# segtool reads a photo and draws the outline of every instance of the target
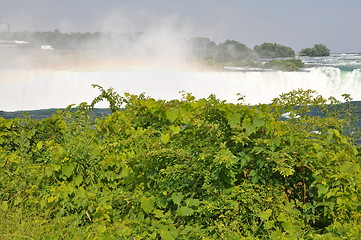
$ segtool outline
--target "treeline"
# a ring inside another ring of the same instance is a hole
[[[330,49],[328,49],[325,45],[321,44],[315,44],[313,48],[308,48],[302,49],[301,54],[307,56],[313,57],[324,56],[329,56],[330,54]]]
[[[103,44],[113,47],[117,42],[117,46],[133,44],[138,44],[141,39],[147,36],[147,33],[140,32],[130,33],[101,32],[87,33],[63,33],[58,30],[43,32],[31,32],[27,31],[19,32],[6,32],[0,33],[0,39],[5,40],[20,40],[29,42],[33,46],[50,45],[57,49],[68,49],[72,50],[81,49],[88,49],[92,47],[99,47],[99,44],[95,45],[95,43],[105,43]],[[292,48],[273,43],[264,43],[259,46],[255,46],[253,50],[247,47],[246,45],[234,40],[226,40],[225,42],[218,44],[208,38],[200,37],[197,37],[186,40],[186,41],[194,54],[198,57],[204,59],[214,59],[219,62],[225,62],[243,59],[273,58],[294,57],[295,53]]]
[[[241,66],[263,68],[271,67],[275,69],[288,70],[293,71],[304,67],[302,61],[293,59],[295,56],[295,52],[292,48],[275,43],[265,43],[256,46],[252,49],[244,44],[234,40],[228,40],[218,44],[208,38],[200,37],[196,37],[185,40],[186,49],[193,58],[208,65],[223,66],[227,65],[234,66]],[[50,45],[56,49],[79,50],[88,50],[107,51],[116,54],[128,53],[135,49],[139,50],[139,46],[145,43],[150,34],[141,32],[129,33],[101,32],[89,33],[63,33],[57,30],[46,32],[31,32],[27,31],[19,32],[6,32],[0,33],[0,39],[5,40],[20,40],[29,42],[29,46],[37,48],[43,45]],[[314,48],[307,48],[302,50],[301,54],[309,56],[325,56],[329,55],[329,50],[323,44],[316,44]],[[287,60],[279,60],[268,62],[268,61],[277,58],[292,58]],[[267,64],[261,63],[266,62]]]
[[[245,60],[253,60],[261,58],[285,58],[294,57],[295,53],[293,49],[289,47],[284,46],[274,43],[264,43],[258,46],[258,45],[253,48],[253,50],[249,48],[244,44],[233,40],[227,40],[224,42],[217,45],[216,43],[207,38],[198,37],[191,39],[192,45],[195,55],[201,58],[207,59],[214,59],[220,62],[224,62],[237,60],[241,59]]]
[[[35,47],[39,47],[42,45],[50,45],[56,49],[78,50],[82,50],[94,48],[101,45],[95,43],[102,43],[100,42],[109,43],[117,43],[118,46],[126,45],[139,39],[144,33],[134,32],[136,33],[120,33],[110,32],[104,33],[100,32],[88,33],[90,32],[84,33],[77,32],[67,33],[63,33],[58,30],[43,32],[32,32],[28,31],[16,32],[6,32],[0,33],[0,39],[5,40],[20,40],[29,42],[30,46]]]
[[[233,40],[227,40],[224,42],[217,45],[216,43],[207,38],[198,37],[191,39],[191,47],[193,54],[198,60],[211,64],[215,64],[235,66],[241,66],[259,68],[268,68],[289,71],[295,71],[304,67],[303,61],[295,58],[295,53],[292,48],[274,43],[264,43],[251,49],[244,44]],[[286,59],[278,59],[276,58],[288,58]],[[263,59],[263,61],[259,60]]]
[[[192,44],[192,48],[196,56],[203,59],[213,59],[219,62],[225,62],[241,60],[275,59],[276,58],[295,58],[295,52],[292,48],[275,43],[264,43],[260,45],[256,45],[253,49],[248,48],[245,44],[232,40],[227,40],[224,42],[217,45],[217,44],[208,38],[198,37],[190,40]],[[300,55],[313,57],[320,56],[330,56],[330,50],[325,45],[321,44],[315,44],[313,48],[306,48],[301,50]]]

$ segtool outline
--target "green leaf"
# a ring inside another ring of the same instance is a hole
[[[14,205],[17,205],[23,201],[23,198],[19,196],[17,196],[14,200]]]
[[[11,129],[12,123],[14,123],[10,120],[9,120],[5,122],[4,125],[7,129]]]
[[[40,150],[41,150],[43,146],[43,142],[41,141],[40,140],[37,144],[37,149]]]
[[[52,196],[51,196],[47,198],[47,202],[54,202],[56,199],[56,197]]]
[[[83,177],[81,175],[77,175],[74,179],[73,181],[75,185],[75,186],[79,186],[83,181]]]
[[[100,224],[102,225],[98,225],[96,228],[96,231],[100,234],[104,233],[104,231],[105,233],[107,228],[104,224]]]
[[[182,129],[178,126],[174,126],[172,124],[169,128],[173,135],[176,134],[178,134],[181,130]]]
[[[265,123],[263,120],[259,119],[254,119],[253,121],[253,125],[257,128],[258,128],[264,125]]]
[[[194,212],[195,211],[191,208],[183,206],[183,207],[178,208],[177,211],[176,211],[179,216],[191,216]]]
[[[267,210],[259,214],[258,215],[259,218],[263,221],[265,221],[269,219],[272,214],[273,210],[272,212],[272,209],[267,209]]]
[[[256,126],[252,124],[250,119],[246,118],[243,122],[243,127],[245,128],[247,135],[250,135],[256,131]]]
[[[345,201],[344,200],[342,197],[338,197],[336,200],[336,203],[339,205],[343,205]]]
[[[270,145],[274,147],[276,147],[280,146],[281,142],[281,138],[278,136],[277,136],[273,137],[274,138],[270,141]]]
[[[236,125],[240,123],[240,119],[242,115],[239,113],[235,113],[227,112],[226,115],[228,122],[228,123],[231,127],[235,127]]]
[[[162,132],[161,138],[162,142],[166,144],[167,143],[170,141],[170,134],[169,133],[163,134]]]
[[[8,209],[8,205],[7,201],[3,201],[0,205],[0,210],[5,211],[9,210]]]
[[[166,115],[167,119],[171,121],[172,122],[174,122],[178,116],[179,114],[179,109],[177,108],[170,108],[172,109],[168,109],[166,112]]]
[[[159,232],[162,240],[175,240],[178,235],[178,233],[176,229],[172,226],[170,229],[170,227],[165,225],[161,225],[160,229],[159,227]]]
[[[58,238],[58,237],[52,234],[47,234],[43,236],[42,239],[47,240],[57,240]]]
[[[66,177],[70,177],[72,174],[75,168],[75,164],[73,163],[68,163],[70,164],[65,164],[62,168],[62,172]]]
[[[284,222],[282,222],[282,226],[286,232],[290,233],[290,234],[294,233],[295,229],[294,227],[290,222],[286,221]]]
[[[328,189],[328,187],[321,184],[317,184],[317,186],[316,186],[318,190],[318,197],[319,197],[327,193]]]
[[[287,218],[285,214],[283,213],[281,213],[277,218],[277,220],[283,222],[287,221]]]
[[[155,198],[154,196],[149,197],[149,198],[145,196],[142,196],[140,201],[141,203],[141,208],[142,208],[144,212],[149,213],[151,213],[152,212],[154,208]]]
[[[175,192],[177,193],[173,193],[171,196],[171,198],[176,205],[180,206],[181,202],[181,201],[183,198],[183,194],[179,192]]]
[[[120,177],[124,178],[130,175],[129,174],[131,170],[131,169],[128,165],[124,164],[122,164],[122,169],[120,173]]]
[[[175,238],[171,233],[169,230],[160,230],[160,235],[162,240],[175,240]]]
[[[160,218],[164,218],[165,216],[163,211],[158,209],[156,209],[151,213],[153,213],[155,217]]]
[[[188,207],[197,206],[202,202],[198,199],[189,198],[185,200],[185,202]]]
[[[264,227],[267,231],[268,230],[274,227],[274,221],[270,220],[271,221],[266,221],[264,225]]]
[[[346,172],[349,171],[355,167],[355,164],[351,162],[344,162],[340,168],[341,173],[342,172]]]

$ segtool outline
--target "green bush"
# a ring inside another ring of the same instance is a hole
[[[273,43],[263,43],[263,44],[255,46],[254,49],[258,56],[262,58],[280,58],[293,57],[296,55],[295,54],[292,48],[284,46],[279,44]]]
[[[245,45],[237,41],[231,40],[227,40],[224,42],[219,44],[217,47],[215,54],[215,61],[221,63],[225,63],[238,61],[242,61],[253,60],[256,58],[255,55],[251,49],[250,49]]]
[[[325,45],[321,44],[315,44],[313,48],[308,48],[302,49],[301,54],[304,55],[312,57],[330,56],[330,49],[328,49]]]
[[[297,71],[304,67],[304,63],[299,59],[288,59],[284,60],[272,60],[268,62],[265,63],[263,67],[266,68],[281,70],[286,71]]]
[[[312,91],[297,90],[281,96],[268,105],[263,104],[255,106],[227,103],[212,96],[197,100],[190,94],[184,93],[181,100],[167,101],[127,94],[119,96],[112,89],[106,90],[97,85],[102,94],[90,104],[81,104],[76,112],[70,108],[60,111],[50,118],[37,121],[28,118],[7,120],[0,118],[0,235],[2,239],[26,238],[31,239],[267,239],[354,239],[360,236],[361,184],[360,161],[355,140],[347,134],[351,120],[333,114],[331,106],[342,107],[339,103],[328,106],[327,101]],[[91,109],[102,99],[108,99],[113,114],[96,120],[91,117]],[[316,106],[326,112],[324,117],[312,117],[306,113],[310,106]],[[280,120],[285,112],[296,118]],[[347,104],[343,112],[352,110]]]

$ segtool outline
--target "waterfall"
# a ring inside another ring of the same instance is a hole
[[[282,93],[301,88],[315,90],[324,97],[334,96],[339,99],[342,93],[350,94],[355,101],[361,101],[361,70],[357,69],[347,72],[331,67],[308,68],[307,71],[295,72],[272,71],[266,72],[207,71],[149,69],[88,70],[86,71],[76,70],[28,69],[0,69],[0,110],[7,111],[44,109],[51,108],[64,108],[71,104],[78,104],[82,102],[90,102],[99,94],[98,90],[91,87],[92,84],[98,84],[105,88],[111,87],[120,94],[127,92],[134,94],[144,93],[148,96],[158,99],[181,99],[180,91],[190,92],[198,98],[207,97],[211,94],[215,94],[218,98],[232,102],[236,102],[239,97],[237,93],[245,96],[245,104],[268,103]],[[96,107],[107,107],[107,103],[99,103]]]

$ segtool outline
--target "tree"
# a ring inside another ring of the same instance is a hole
[[[272,60],[264,64],[264,68],[276,69],[284,71],[298,71],[302,68],[304,67],[304,63],[299,59],[286,59],[284,60]]]
[[[284,46],[279,44],[273,43],[263,43],[263,44],[255,46],[254,49],[254,50],[260,58],[271,58],[290,57],[294,57],[295,54],[292,48]]]
[[[329,56],[330,54],[330,49],[328,49],[325,45],[321,44],[315,44],[313,48],[308,48],[302,49],[301,54],[307,56],[314,57],[325,56]]]
[[[212,41],[208,38],[201,37],[191,38],[190,42],[193,54],[198,58],[203,59],[213,59],[216,51],[217,47],[216,43]]]
[[[256,57],[255,56],[252,50],[247,47],[246,45],[236,41],[232,40],[225,40],[227,41],[223,43],[219,43],[216,55],[216,61],[222,63],[235,61],[244,60],[254,59]]]

